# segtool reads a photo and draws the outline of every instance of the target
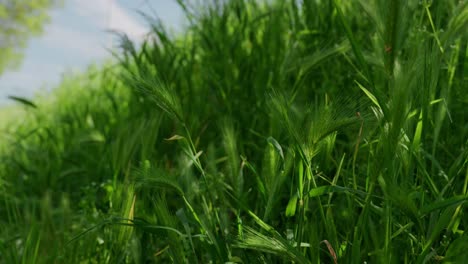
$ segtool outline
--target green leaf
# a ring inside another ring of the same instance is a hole
[[[455,264],[456,263],[468,263],[468,252],[467,248],[468,242],[468,235],[463,235],[463,236],[453,241],[448,248],[444,258],[444,263],[448,263],[447,264],[451,263]]]
[[[276,150],[281,157],[283,161],[284,159],[284,155],[281,145],[272,137],[268,137],[267,142],[268,140],[268,143],[272,145]]]
[[[424,259],[425,260],[428,255],[430,251],[431,247],[443,230],[444,230],[449,227],[449,224],[453,215],[455,208],[453,207],[449,207],[444,210],[438,219],[432,230],[429,231],[430,236],[429,237],[423,248],[423,250],[418,259],[417,263],[422,263]]]
[[[296,194],[292,196],[289,201],[286,210],[286,215],[287,217],[291,217],[295,215],[297,203],[298,197]]]
[[[185,139],[185,137],[179,135],[175,135],[173,136],[164,140],[168,141],[175,141],[183,139]]]
[[[381,109],[380,103],[379,105],[377,98],[372,94],[372,93],[359,83],[360,82],[355,81],[356,83],[359,87],[367,96],[375,105]]]
[[[37,108],[37,105],[35,104],[31,101],[27,99],[21,97],[13,96],[8,96],[9,99],[13,100],[22,104],[29,107],[36,108]]]
[[[322,186],[315,188],[311,189],[309,193],[309,197],[315,197],[334,192],[341,192],[352,191],[354,190],[345,187],[337,186]]]
[[[456,196],[436,202],[427,206],[423,207],[420,211],[421,216],[423,216],[433,211],[444,208],[461,203],[467,202],[468,198],[468,197],[464,195],[458,195],[460,196]]]
[[[418,149],[419,145],[420,145],[422,132],[423,124],[423,120],[422,122],[423,117],[423,113],[421,110],[419,117],[419,121],[418,121],[414,135],[413,142],[413,149]]]

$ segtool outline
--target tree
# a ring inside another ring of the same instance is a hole
[[[0,0],[0,76],[7,68],[18,68],[22,59],[22,53],[27,44],[28,39],[32,36],[36,36],[42,33],[44,24],[48,22],[50,18],[47,13],[48,9],[58,4],[58,0]]]

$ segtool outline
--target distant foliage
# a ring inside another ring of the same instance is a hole
[[[5,70],[18,67],[22,59],[22,53],[30,37],[38,35],[42,33],[44,24],[48,22],[49,20],[48,12],[50,8],[59,4],[60,0],[0,0],[0,76]]]

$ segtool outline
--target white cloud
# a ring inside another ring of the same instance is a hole
[[[74,55],[78,55],[93,58],[93,60],[102,59],[110,54],[106,49],[112,48],[112,34],[105,32],[111,30],[127,34],[133,40],[137,41],[142,40],[146,34],[148,29],[142,25],[135,19],[128,14],[115,0],[73,0],[70,7],[73,12],[77,19],[85,22],[93,27],[93,31],[88,28],[81,28],[81,25],[75,27],[58,23],[54,23],[46,27],[45,34],[43,40],[46,45],[55,49],[61,49]]]
[[[42,40],[45,45],[55,50],[61,54],[68,54],[69,58],[73,58],[73,56],[84,56],[88,58],[93,58],[93,60],[105,58],[108,54],[105,48],[106,46],[106,39],[103,35],[89,33],[71,28],[69,28],[59,24],[53,24],[46,28],[46,35]]]
[[[126,33],[131,39],[138,40],[142,39],[148,31],[148,29],[131,16],[130,16],[126,10],[122,8],[116,0],[74,0],[74,3],[77,7],[77,12],[82,16],[93,21],[103,30],[111,30]]]

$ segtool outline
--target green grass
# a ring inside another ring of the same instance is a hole
[[[114,61],[101,69],[92,68],[86,74],[66,78],[52,95],[31,102],[17,98],[24,122],[12,120],[2,127],[0,157],[0,262],[13,263],[461,263],[467,262],[468,136],[466,109],[468,105],[467,82],[468,3],[464,1],[302,1],[216,1],[200,6],[179,0],[190,24],[182,36],[172,36],[159,21],[147,17],[152,26],[149,38],[138,48],[124,36]]]

